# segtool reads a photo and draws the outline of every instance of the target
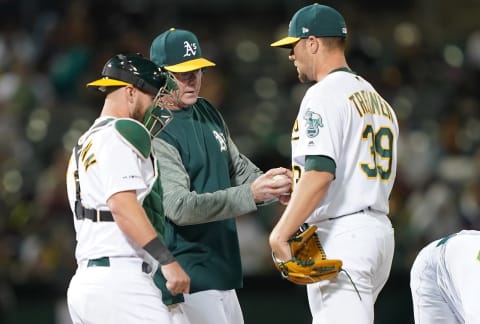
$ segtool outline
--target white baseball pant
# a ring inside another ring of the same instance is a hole
[[[161,292],[154,284],[151,276],[142,271],[142,260],[138,258],[109,258],[110,266],[87,266],[87,261],[81,263],[71,280],[67,293],[68,307],[73,324],[95,324],[141,324],[171,324],[171,316],[167,307],[163,304]]]
[[[342,268],[347,271],[360,294],[361,301],[352,283],[344,272],[340,272],[336,278],[307,285],[308,300],[313,318],[313,324],[333,323],[340,324],[374,324],[374,304],[379,293],[385,284],[389,276],[394,252],[394,232],[390,220],[386,215],[367,210],[346,216],[332,219],[317,223],[319,239],[329,259],[341,259],[343,263]]]
[[[208,290],[184,295],[185,301],[171,308],[173,324],[188,324],[186,317],[193,324],[243,324],[244,322],[242,311],[235,290],[219,291],[221,290]]]
[[[478,305],[480,298],[480,231],[461,231],[458,235],[452,236],[446,243],[438,245],[438,241],[432,242],[422,249],[416,258],[412,267],[410,285],[411,289],[415,323],[419,324],[456,323],[467,324],[480,323],[480,313]]]

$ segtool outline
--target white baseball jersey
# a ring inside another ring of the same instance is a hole
[[[445,238],[432,242],[422,249],[416,258],[412,267],[410,284],[411,288],[414,312],[415,323],[429,324],[438,323],[446,323],[453,324],[458,323],[467,324],[480,323],[480,311],[478,305],[480,298],[480,231],[464,230]]]
[[[152,156],[146,159],[142,157],[135,150],[116,130],[112,121],[101,127],[95,127],[107,118],[99,118],[86,133],[82,135],[78,143],[82,145],[78,168],[81,192],[81,201],[84,207],[99,210],[109,210],[107,201],[113,194],[123,191],[136,190],[138,201],[141,203],[151,190],[158,174],[155,161]],[[76,254],[77,262],[106,256],[111,257],[118,257],[143,256],[144,250],[130,242],[115,222],[93,222],[88,219],[79,220],[74,216],[74,223],[77,241]],[[73,213],[75,213],[75,207],[76,193],[74,172],[77,168],[74,154],[72,154],[67,171],[67,186],[69,203]]]
[[[388,201],[393,185],[396,173],[398,126],[395,114],[391,107],[375,90],[371,84],[358,75],[343,70],[333,72],[308,89],[302,102],[292,133],[292,165],[295,181],[299,179],[304,171],[305,157],[311,155],[329,157],[336,163],[335,179],[330,186],[324,198],[307,220],[311,224],[325,219],[348,215],[368,208],[388,215],[389,210]]]

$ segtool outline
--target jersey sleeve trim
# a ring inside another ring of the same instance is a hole
[[[327,156],[321,155],[308,155],[305,159],[305,165],[304,167],[305,171],[315,170],[316,171],[324,171],[329,172],[335,175],[336,171],[336,166],[335,161],[331,158]]]

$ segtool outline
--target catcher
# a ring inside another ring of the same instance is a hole
[[[152,278],[157,271],[165,278],[165,287],[173,296],[190,292],[190,278],[165,245],[163,231],[164,218],[160,207],[152,213],[153,208],[145,208],[144,202],[154,199],[152,188],[161,185],[156,181],[160,171],[151,151],[152,145],[151,140],[172,119],[169,111],[158,105],[158,100],[169,85],[169,77],[151,61],[138,54],[117,54],[105,63],[101,79],[86,84],[103,92],[105,97],[100,115],[93,124],[78,140],[72,151],[67,172],[67,189],[77,240],[75,255],[78,267],[69,284],[67,295],[68,308],[73,323],[131,324],[144,323],[171,323],[171,315],[167,306],[163,305],[161,290],[156,287]]]

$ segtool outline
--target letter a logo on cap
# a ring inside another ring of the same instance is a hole
[[[183,56],[184,57],[195,56],[196,54],[197,47],[196,43],[189,43],[188,41],[184,41],[185,53]]]

